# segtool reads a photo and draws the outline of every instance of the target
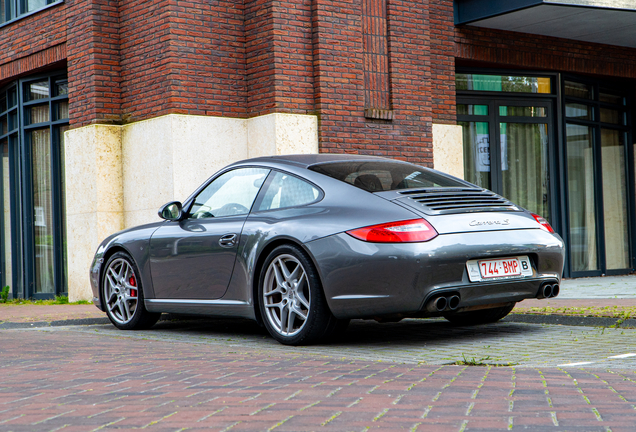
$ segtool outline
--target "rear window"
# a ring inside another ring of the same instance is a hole
[[[309,169],[350,184],[370,192],[390,191],[403,189],[433,187],[466,187],[467,184],[439,174],[419,166],[408,163],[386,161],[348,161],[346,162],[334,162],[312,165]]]

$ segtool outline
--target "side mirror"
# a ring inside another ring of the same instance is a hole
[[[177,201],[173,201],[166,204],[159,209],[158,214],[160,218],[171,221],[177,221],[183,218],[183,211],[181,202]]]

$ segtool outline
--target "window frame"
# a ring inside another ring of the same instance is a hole
[[[274,168],[269,168],[272,170],[263,184],[259,193],[254,203],[250,214],[255,213],[259,214],[264,213],[282,210],[285,210],[302,207],[315,204],[323,200],[325,196],[323,189],[311,181],[301,176],[282,170]],[[319,191],[319,195],[317,199],[309,203],[291,207],[263,210],[257,210],[264,200],[265,194],[274,178],[275,173],[279,173],[292,176],[308,183],[314,187]]]
[[[325,195],[323,190],[314,183],[300,176],[285,171],[272,168],[268,176],[261,187],[256,199],[253,204],[251,213],[263,213],[290,209],[313,205],[323,200]],[[318,197],[314,200],[310,202],[293,206],[279,207],[274,209],[260,210],[259,209],[274,178],[277,173],[291,176],[310,185],[318,191]]]
[[[215,216],[208,218],[203,218],[201,219],[211,220],[228,217],[243,216],[247,217],[251,212],[260,196],[264,186],[270,177],[272,170],[271,168],[264,166],[240,166],[227,169],[220,172],[197,189],[186,202],[187,204],[187,210],[185,213],[185,219],[189,220],[192,219],[197,220],[193,217],[192,210],[195,204],[196,198],[208,188],[211,184],[224,175],[234,171],[248,169],[260,169],[269,171],[259,189],[247,213],[238,215],[233,215]]]
[[[57,295],[67,295],[65,229],[65,191],[60,188],[64,169],[62,165],[63,153],[61,146],[60,129],[69,125],[70,118],[54,120],[52,111],[55,103],[63,100],[69,101],[68,93],[60,95],[54,94],[55,84],[59,82],[68,82],[67,70],[57,70],[46,73],[33,75],[12,81],[0,89],[7,94],[15,92],[16,104],[1,115],[17,110],[16,126],[0,137],[9,139],[10,147],[10,160],[13,165],[10,169],[11,193],[10,199],[12,211],[10,217],[11,229],[13,266],[11,286],[13,298],[49,299]],[[54,293],[35,293],[35,283],[34,208],[32,197],[32,165],[29,132],[39,129],[46,129],[50,130],[51,184],[55,186],[52,191],[53,233],[53,258],[55,270],[54,277]],[[25,111],[33,104],[47,104],[49,111],[49,121],[25,126]],[[29,83],[47,80],[50,94],[45,98],[35,101],[26,101],[25,90]],[[4,258],[0,249],[0,260],[4,263]]]

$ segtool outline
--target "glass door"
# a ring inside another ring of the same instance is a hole
[[[20,208],[19,201],[20,197],[17,187],[20,169],[19,162],[18,132],[19,128],[18,121],[18,103],[17,90],[16,85],[0,90],[0,175],[1,179],[0,188],[0,289],[9,286],[9,297],[22,296],[21,259],[21,238],[15,233],[20,231]]]
[[[566,127],[566,186],[568,197],[568,234],[570,270],[573,277],[628,273],[632,269],[631,244],[631,233],[632,229],[630,191],[630,150],[627,145],[630,130],[627,100],[619,91],[605,89],[597,84],[565,80],[563,86]]]
[[[550,200],[549,149],[551,143],[552,129],[551,112],[552,102],[548,100],[489,99],[458,98],[458,123],[463,129],[464,151],[464,171],[466,180],[498,193],[519,205],[550,220],[552,219]]]
[[[9,285],[12,297],[37,298],[51,298],[66,291],[64,227],[63,134],[68,128],[68,109],[67,80],[64,74],[19,80],[0,90],[0,176],[2,180],[0,187],[0,289]]]

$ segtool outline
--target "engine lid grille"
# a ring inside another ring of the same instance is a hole
[[[506,199],[486,189],[462,188],[428,188],[426,189],[410,190],[400,191],[399,193],[420,204],[426,214],[435,215],[478,212],[521,211],[521,209]]]

